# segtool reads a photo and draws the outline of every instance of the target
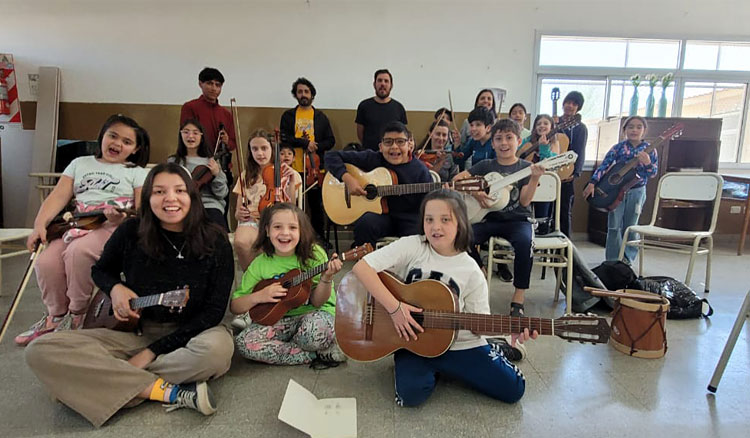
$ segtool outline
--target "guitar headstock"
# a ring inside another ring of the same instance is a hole
[[[580,124],[582,119],[580,114],[576,114],[570,117],[561,118],[559,123],[556,126],[556,131],[560,132],[566,129],[574,127]]]
[[[570,164],[575,163],[578,156],[574,151],[565,151],[567,152],[546,159],[538,163],[547,171],[555,171],[561,168]]]
[[[551,99],[553,103],[554,104],[556,104],[558,100],[559,102],[560,96],[560,90],[558,87],[554,87],[551,92]]]
[[[369,242],[364,244],[356,247],[344,253],[340,257],[342,261],[351,260],[357,260],[372,252],[373,252],[373,247]]]
[[[675,124],[662,133],[659,137],[663,140],[667,140],[668,139],[673,140],[683,135],[684,124],[680,122]]]
[[[189,287],[190,286],[186,285],[182,288],[166,292],[162,294],[161,301],[161,305],[165,307],[169,307],[171,312],[175,310],[180,311],[185,307],[187,302],[189,298]]]
[[[589,315],[576,314],[574,315],[567,315],[554,320],[554,334],[563,339],[585,343],[607,343],[610,336],[610,326],[606,319],[589,314]]]
[[[485,191],[489,186],[489,184],[485,178],[483,177],[474,176],[452,182],[451,184],[453,189],[457,191],[463,191],[467,192],[476,191]]]

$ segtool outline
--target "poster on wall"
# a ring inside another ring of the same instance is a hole
[[[14,64],[12,55],[0,53],[0,123],[21,123],[21,119],[20,102],[18,96],[18,91]]]

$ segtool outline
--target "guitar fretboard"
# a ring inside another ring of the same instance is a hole
[[[161,302],[163,294],[157,294],[131,299],[130,304],[131,309],[135,310],[148,307],[159,305]]]
[[[398,185],[389,185],[377,186],[377,196],[383,197],[384,196],[394,196],[429,192],[435,190],[440,189],[444,183],[436,182],[431,183],[418,183]]]
[[[477,333],[497,335],[519,333],[528,328],[530,333],[535,330],[542,335],[555,335],[555,320],[546,318],[520,317],[465,313],[444,312],[424,310],[422,325],[427,328],[432,328],[458,330],[469,330]]]

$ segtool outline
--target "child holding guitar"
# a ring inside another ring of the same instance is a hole
[[[533,230],[531,222],[532,213],[530,205],[537,187],[539,179],[545,171],[540,165],[521,160],[516,155],[516,150],[520,144],[520,126],[512,119],[501,119],[492,126],[491,132],[492,146],[497,155],[496,159],[482,161],[456,176],[455,180],[479,175],[484,176],[491,172],[507,175],[515,173],[531,165],[531,176],[514,183],[510,190],[509,202],[505,208],[487,214],[482,222],[473,224],[474,241],[470,253],[480,267],[484,265],[475,246],[488,241],[491,236],[499,236],[509,241],[513,247],[515,255],[513,284],[516,290],[511,300],[511,316],[523,316],[523,304],[525,291],[529,286],[532,263],[532,252]],[[491,206],[494,201],[486,192],[471,192],[484,209]]]
[[[326,169],[332,176],[346,184],[349,194],[353,196],[363,196],[368,194],[357,179],[348,173],[345,164],[351,164],[366,172],[382,167],[387,169],[396,175],[398,184],[431,183],[432,179],[426,166],[419,159],[412,159],[414,145],[411,139],[411,133],[403,123],[395,121],[387,124],[383,131],[378,151],[328,151],[325,156],[324,164]],[[358,246],[368,242],[375,246],[378,239],[388,236],[402,236],[415,234],[418,226],[416,214],[424,193],[415,193],[387,197],[388,214],[381,214],[367,212],[354,222],[354,243]]]
[[[259,224],[259,235],[253,248],[257,256],[244,274],[240,286],[233,294],[230,309],[234,314],[242,314],[263,303],[279,303],[289,290],[277,281],[259,290],[254,290],[261,281],[276,278],[294,269],[305,270],[328,262],[327,269],[311,279],[309,300],[300,306],[290,310],[274,325],[262,325],[254,321],[234,338],[239,354],[248,359],[271,364],[295,365],[309,363],[318,357],[324,362],[342,362],[346,359],[336,345],[334,332],[335,296],[332,281],[333,277],[343,265],[334,253],[330,263],[324,249],[315,242],[315,233],[307,216],[297,207],[287,203],[277,203],[262,212]]]
[[[27,240],[27,246],[31,251],[39,241],[47,245],[39,256],[35,269],[47,314],[29,329],[14,338],[17,345],[25,345],[40,336],[56,330],[77,329],[83,320],[94,286],[91,276],[91,267],[99,257],[107,240],[126,215],[116,209],[138,207],[140,191],[146,174],[144,167],[148,163],[150,146],[148,133],[134,120],[122,115],[113,115],[103,124],[98,137],[99,148],[96,155],[76,158],[65,169],[56,186],[41,206],[34,222],[34,230]],[[75,201],[76,213],[102,211],[107,219],[102,226],[94,230],[70,229],[59,239],[48,242],[46,229],[56,217],[71,201]]]
[[[646,187],[649,178],[656,176],[658,171],[658,159],[656,149],[647,154],[644,150],[650,146],[643,138],[648,128],[646,120],[639,116],[631,116],[623,123],[623,129],[626,139],[612,147],[608,152],[600,165],[594,172],[583,192],[584,200],[594,194],[595,186],[609,168],[618,163],[625,162],[636,157],[639,163],[636,169],[636,174],[640,179],[626,192],[622,201],[616,208],[608,212],[608,228],[605,251],[606,260],[618,260],[620,248],[627,228],[637,223],[646,197]],[[626,262],[632,263],[637,255],[637,247],[628,247],[625,251]]]
[[[141,333],[100,328],[54,333],[40,338],[26,348],[27,364],[54,397],[99,427],[120,409],[148,399],[169,404],[169,410],[187,407],[208,415],[216,412],[216,403],[205,381],[223,375],[229,369],[233,352],[232,338],[228,328],[220,324],[225,314],[233,279],[234,264],[231,247],[223,230],[208,220],[201,203],[200,195],[187,171],[175,163],[158,164],[149,173],[143,186],[140,216],[123,223],[114,233],[91,271],[94,283],[111,298],[113,315],[119,322],[137,318]],[[155,304],[177,288],[188,289],[181,313]],[[158,298],[140,315],[132,310],[139,297]]]
[[[210,154],[208,145],[206,142],[202,125],[196,119],[189,119],[180,125],[176,154],[168,158],[168,162],[174,162],[183,166],[192,174],[195,180],[200,181],[199,188],[203,205],[206,210],[206,215],[210,220],[228,231],[228,227],[224,214],[226,204],[225,199],[229,193],[226,176],[217,162]]]
[[[525,138],[522,143],[517,154],[524,158],[524,149],[526,146],[531,147],[538,144],[538,149],[530,154],[533,158],[529,161],[536,162],[556,155],[560,153],[560,144],[557,137],[565,134],[558,134],[550,135],[556,125],[552,117],[546,114],[540,114],[535,118],[531,135]],[[544,202],[542,203],[534,203],[534,214],[535,218],[549,218],[551,215],[552,202]]]
[[[239,178],[233,190],[237,197],[235,216],[239,224],[235,232],[234,245],[240,267],[244,272],[252,261],[254,256],[252,249],[258,235],[258,222],[261,213],[260,208],[261,200],[266,194],[268,190],[274,190],[264,180],[262,176],[263,170],[274,164],[274,154],[272,146],[272,137],[266,130],[258,129],[251,134],[248,143],[248,154],[244,178]],[[301,177],[289,165],[281,163],[281,186],[291,203],[296,203],[296,188],[301,182]],[[244,179],[245,185],[244,192],[240,185]]]
[[[467,253],[472,243],[472,231],[467,217],[465,205],[459,194],[442,188],[426,195],[419,211],[419,234],[405,237],[366,256],[354,266],[353,272],[370,293],[387,311],[399,336],[406,340],[416,340],[424,330],[413,317],[423,310],[400,301],[387,288],[377,273],[388,270],[407,284],[426,279],[437,280],[450,287],[455,292],[460,312],[489,314],[490,310],[487,284],[479,268]],[[448,351],[434,358],[423,357],[402,349],[395,352],[395,382],[397,403],[402,406],[416,406],[426,401],[435,388],[438,373],[460,380],[490,397],[510,403],[518,401],[525,391],[525,380],[519,369],[510,363],[498,347],[490,347],[484,338],[468,330],[460,330]],[[530,338],[527,328],[522,334],[514,336],[521,342]]]

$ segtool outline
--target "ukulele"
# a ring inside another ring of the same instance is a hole
[[[127,321],[121,321],[115,318],[110,297],[99,289],[90,304],[84,319],[83,328],[87,329],[94,328],[107,328],[120,331],[134,331],[138,324],[138,319],[129,317]],[[131,309],[137,311],[144,308],[158,305],[170,308],[170,312],[176,311],[180,313],[185,306],[189,298],[189,285],[182,288],[158,294],[151,295],[130,299],[129,302]]]
[[[279,321],[288,311],[296,308],[308,302],[311,291],[311,279],[315,276],[324,272],[328,269],[329,261],[304,272],[299,269],[293,269],[282,275],[259,282],[253,289],[253,293],[257,292],[274,283],[279,283],[288,290],[278,303],[260,303],[251,308],[248,313],[252,321],[262,325],[272,325]],[[341,261],[356,260],[373,251],[371,243],[366,244],[350,250],[342,254],[340,258]]]
[[[410,315],[426,330],[418,335],[418,340],[400,338],[386,309],[373,298],[354,274],[350,272],[342,278],[337,296],[335,326],[336,338],[341,349],[348,357],[360,361],[372,361],[380,359],[402,348],[424,357],[435,357],[441,355],[451,347],[459,330],[469,330],[480,335],[502,335],[536,330],[540,335],[553,335],[566,340],[584,343],[608,343],[611,328],[605,318],[581,315],[568,315],[557,319],[464,313],[459,312],[458,299],[448,286],[437,280],[422,280],[406,285],[388,272],[377,273],[386,287],[398,300],[423,309]]]
[[[472,224],[481,222],[488,213],[495,211],[501,211],[508,205],[512,189],[511,185],[516,182],[528,177],[531,175],[531,167],[529,166],[510,175],[504,176],[497,172],[490,172],[483,177],[489,187],[486,191],[495,201],[490,207],[484,208],[481,205],[474,197],[469,194],[464,194],[463,198],[466,204],[468,218]],[[538,163],[547,171],[553,172],[576,161],[577,157],[576,153],[572,151],[567,151],[566,153],[554,156],[546,159]]]
[[[81,212],[77,213],[67,212],[61,214],[55,217],[46,228],[47,243],[62,237],[68,230],[76,228],[80,229],[91,230],[100,228],[107,219],[104,213],[105,209],[99,209],[86,212]],[[129,216],[134,216],[137,210],[127,208],[113,207],[117,211],[125,213]]]
[[[352,164],[345,164],[346,171],[356,179],[367,193],[363,196],[352,196],[345,183],[338,181],[330,172],[326,174],[324,181],[322,195],[324,209],[331,220],[340,225],[347,225],[352,223],[367,212],[382,214],[389,212],[385,197],[428,192],[442,188],[446,183],[452,190],[463,191],[475,191],[486,190],[488,186],[483,177],[472,177],[458,181],[448,183],[439,182],[404,184],[399,185],[395,172],[383,167],[377,168],[367,173]]]
[[[614,163],[602,176],[600,180],[595,185],[594,193],[587,200],[593,208],[606,211],[613,211],[622,201],[626,192],[642,180],[636,173],[636,168],[639,163],[637,156],[633,158],[625,162]],[[676,123],[661,134],[654,143],[648,146],[643,152],[648,154],[665,141],[669,139],[675,139],[682,135],[682,131],[685,126],[681,123]]]

